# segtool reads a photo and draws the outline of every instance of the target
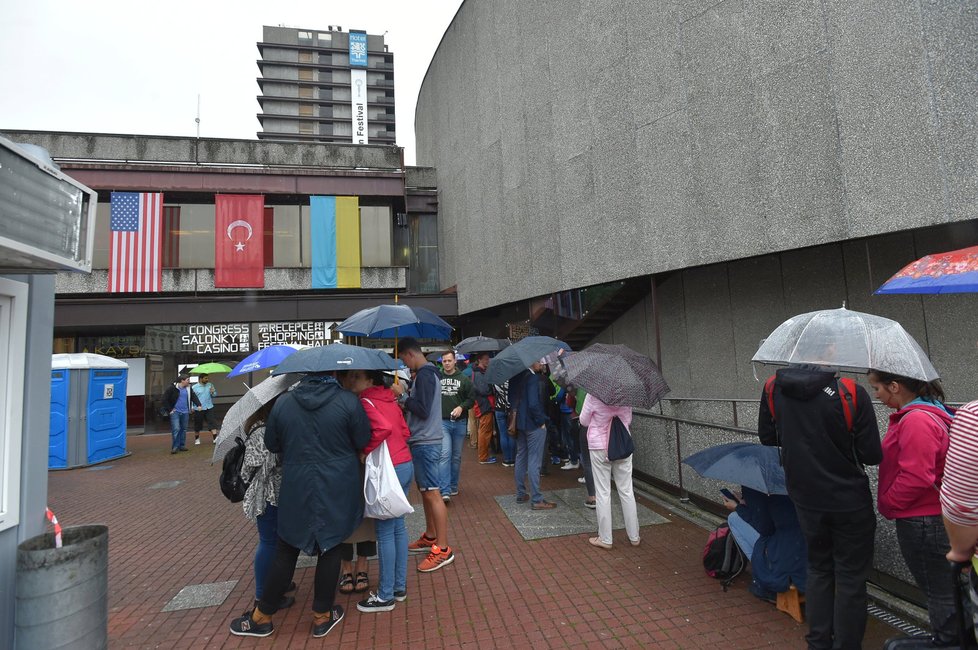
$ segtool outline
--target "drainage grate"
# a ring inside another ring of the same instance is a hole
[[[873,604],[867,605],[867,612],[877,619],[893,627],[910,636],[917,637],[915,636],[925,637],[930,636],[928,632],[890,612],[884,610]]]

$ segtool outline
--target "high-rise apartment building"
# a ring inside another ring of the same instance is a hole
[[[258,63],[261,75],[257,80],[261,90],[258,100],[262,111],[257,115],[263,129],[256,135],[260,139],[295,140],[363,144],[395,144],[395,117],[393,53],[388,52],[383,36],[370,35],[353,29],[345,33],[340,26],[330,26],[327,31],[276,26],[263,26],[263,41],[257,44],[261,57]]]

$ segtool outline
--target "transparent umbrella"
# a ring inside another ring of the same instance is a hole
[[[913,338],[898,322],[882,317],[841,308],[811,312],[792,317],[775,329],[762,343],[751,361],[776,365],[804,364],[845,371],[864,372],[872,369],[925,381],[938,379],[939,375],[923,350]]]

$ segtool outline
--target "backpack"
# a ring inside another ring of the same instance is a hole
[[[747,560],[743,552],[736,543],[728,525],[724,523],[716,528],[709,536],[703,551],[703,566],[708,576],[721,580],[724,592],[726,592],[733,580],[744,570]]]
[[[241,472],[245,455],[245,445],[240,436],[235,438],[235,446],[224,457],[222,469],[219,479],[219,483],[221,491],[227,499],[233,503],[237,503],[242,501],[250,483],[241,477]]]

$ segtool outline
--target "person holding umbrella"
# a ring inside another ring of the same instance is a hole
[[[531,510],[547,510],[556,508],[556,503],[545,501],[540,488],[540,477],[547,434],[546,430],[547,416],[544,409],[542,392],[545,379],[542,375],[544,365],[541,360],[531,364],[529,368],[510,380],[511,407],[516,409],[516,450],[515,469],[516,501],[521,504],[531,500]],[[531,494],[526,494],[526,484],[528,478]]]
[[[218,428],[214,413],[213,397],[217,396],[217,391],[208,374],[202,374],[192,389],[198,399],[199,405],[194,414],[195,445],[200,445],[200,431],[205,427],[212,435],[212,442],[216,445],[218,432]]]

